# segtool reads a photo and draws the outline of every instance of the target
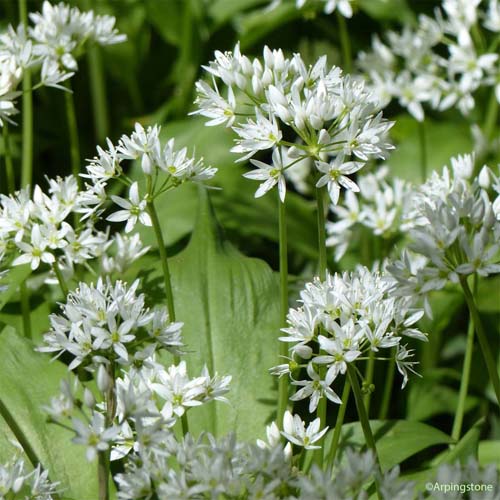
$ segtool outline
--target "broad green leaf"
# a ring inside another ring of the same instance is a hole
[[[72,433],[55,425],[46,423],[46,414],[41,410],[41,406],[50,403],[50,398],[59,394],[60,380],[70,378],[66,366],[59,362],[50,362],[48,356],[34,351],[34,344],[16,334],[11,327],[7,327],[0,334],[0,358],[2,362],[0,366],[0,403],[14,420],[19,430],[25,438],[44,467],[49,470],[51,480],[60,481],[65,496],[76,500],[98,498],[96,464],[88,463],[85,458],[85,448],[71,443]],[[0,436],[12,437],[12,428],[7,427],[5,412],[0,417]],[[0,463],[10,459],[13,449],[0,447]]]
[[[252,439],[262,435],[265,424],[274,408],[276,397],[273,379],[266,370],[278,362],[279,310],[279,291],[275,275],[265,262],[243,256],[228,242],[222,238],[210,207],[206,191],[200,188],[200,206],[195,229],[187,248],[170,261],[171,267],[176,314],[178,320],[184,322],[183,335],[189,353],[185,356],[191,375],[197,375],[205,363],[211,372],[233,376],[229,397],[230,405],[217,402],[189,411],[190,429],[197,433],[204,430],[220,435],[235,430],[241,440]]]
[[[478,284],[477,303],[479,311],[485,313],[500,313],[500,276],[496,275],[488,278],[479,280]]]
[[[495,463],[500,470],[500,440],[495,441],[480,441],[478,447],[478,458],[480,465],[485,466],[490,464]]]
[[[30,316],[32,339],[35,343],[40,343],[43,335],[49,328],[50,302],[43,300],[35,304],[36,297],[31,297],[32,307],[30,312]],[[13,327],[14,330],[21,333],[23,329],[23,319],[22,314],[18,311],[15,313],[10,313],[5,310],[0,313],[0,323]]]
[[[0,311],[9,301],[12,297],[18,290],[20,285],[31,273],[31,269],[29,265],[23,265],[21,266],[16,266],[9,269],[7,273],[0,282],[0,287],[7,287],[4,291],[0,293]]]
[[[456,411],[458,402],[458,392],[443,384],[437,383],[435,380],[427,378],[418,380],[414,380],[409,390],[409,395],[407,403],[407,418],[414,421],[422,421],[441,414],[449,414],[454,415]],[[478,397],[468,396],[465,405],[465,411],[467,412],[476,406],[479,402]]]
[[[452,439],[446,434],[435,428],[423,423],[400,420],[392,421],[371,420],[370,425],[373,432],[382,469],[388,470],[419,452],[432,446],[452,443]],[[359,422],[343,424],[340,443],[340,450],[350,446],[356,449],[365,448],[366,442]],[[329,432],[325,444],[325,454],[328,452],[333,433]]]
[[[463,304],[464,300],[463,296],[456,288],[433,292],[430,296],[430,301],[433,313],[433,319],[424,317],[420,320],[419,324],[422,331],[429,333],[428,340],[422,347],[422,357],[421,361],[422,367],[422,372],[425,376],[429,370],[434,369],[439,363],[440,359],[443,354],[443,345],[447,339],[442,334],[447,327],[455,318]]]
[[[458,154],[469,153],[472,149],[472,141],[469,127],[465,121],[456,121],[436,122],[427,117],[424,123],[427,148],[427,175],[433,170],[441,171],[443,166],[449,164],[450,157]],[[418,124],[416,120],[407,115],[401,115],[395,118],[396,123],[391,132],[395,142],[396,148],[387,161],[393,175],[415,182],[421,182],[420,159],[420,146]]]

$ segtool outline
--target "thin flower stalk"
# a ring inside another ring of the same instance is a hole
[[[375,442],[364,404],[363,397],[359,383],[356,369],[351,365],[347,365],[347,372],[349,380],[354,396],[359,419],[367,445],[374,455],[377,468],[380,474],[380,462],[378,456]],[[376,478],[375,482],[377,486],[377,493],[379,500],[381,498],[379,490],[378,481]]]
[[[493,358],[482,323],[475,301],[465,276],[460,276],[460,282],[464,295],[474,326],[489,376],[491,382],[495,393],[498,404],[500,405],[500,379],[494,358]]]
[[[328,455],[327,461],[327,465],[326,469],[330,470],[335,462],[338,447],[340,440],[342,427],[344,422],[348,402],[351,390],[351,386],[349,381],[347,378],[344,383],[344,386],[341,398],[342,403],[339,407],[335,424],[335,428],[333,434]]]
[[[70,150],[71,173],[77,180],[79,188],[81,188],[80,165],[80,150],[79,139],[74,97],[70,82],[66,83],[67,92],[64,91],[66,115],[68,127]]]
[[[287,323],[288,301],[288,260],[287,237],[286,204],[286,200],[282,202],[278,195],[279,213],[279,262],[280,284],[280,327],[285,328]],[[278,411],[277,418],[278,422],[282,422],[288,404],[289,388],[289,382],[288,377],[283,376],[279,378],[278,387]],[[284,343],[280,343],[280,349],[279,351],[280,359],[286,358],[288,353],[287,347]]]

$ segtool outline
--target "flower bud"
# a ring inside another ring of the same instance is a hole
[[[481,170],[478,177],[479,185],[484,189],[488,189],[490,186],[490,176],[488,166],[484,165]]]
[[[98,369],[97,378],[97,385],[99,389],[102,393],[104,393],[109,389],[110,385],[110,380],[109,375],[104,365],[100,364]]]
[[[84,389],[83,400],[84,404],[90,409],[92,409],[95,407],[96,401],[92,392],[87,388]]]

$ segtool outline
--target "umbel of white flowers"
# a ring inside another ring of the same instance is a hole
[[[69,221],[71,215],[78,216],[84,208],[82,194],[78,189],[76,180],[72,175],[65,178],[48,179],[49,188],[46,194],[38,185],[34,188],[32,197],[28,187],[8,196],[0,194],[0,257],[14,257],[13,266],[30,263],[32,270],[37,269],[41,263],[52,264],[57,261],[59,266],[71,270],[75,265],[84,263],[88,260],[100,256],[110,244],[107,233],[97,230],[90,219],[78,227],[73,227]]]
[[[388,166],[383,166],[375,171],[358,177],[357,182],[360,188],[359,196],[349,191],[339,204],[330,207],[335,218],[335,222],[328,222],[326,227],[328,235],[326,245],[334,247],[334,256],[336,260],[340,260],[347,250],[353,239],[358,227],[366,228],[373,236],[392,243],[406,233],[407,229],[404,218],[408,210],[408,206],[413,190],[413,186],[405,180],[398,178],[387,179],[389,171]]]
[[[300,294],[301,307],[288,311],[288,326],[282,330],[285,334],[279,341],[291,344],[289,361],[270,370],[274,375],[288,376],[299,389],[292,397],[293,401],[309,399],[309,411],[314,413],[321,398],[325,397],[336,403],[342,402],[331,386],[338,377],[346,373],[348,363],[353,363],[371,351],[377,357],[380,350],[396,347],[396,358],[397,368],[403,376],[403,387],[408,381],[408,371],[414,371],[415,362],[411,360],[412,353],[402,342],[404,336],[427,341],[426,335],[413,326],[423,316],[424,311],[416,307],[414,297],[397,298],[390,294],[394,280],[383,274],[360,266],[352,273],[328,275],[324,282],[317,279],[307,284]],[[302,367],[306,367],[307,378],[300,380],[294,379]],[[324,365],[327,371],[319,370]]]
[[[204,67],[212,83],[201,80],[196,83],[197,94],[196,103],[198,109],[192,112],[209,118],[207,126],[226,125],[236,133],[237,139],[232,151],[242,155],[239,161],[249,160],[256,168],[244,176],[263,182],[256,193],[256,198],[263,195],[277,185],[280,197],[284,202],[286,190],[285,174],[305,159],[312,159],[314,166],[316,187],[327,186],[333,204],[337,203],[341,187],[358,192],[358,186],[349,176],[362,168],[370,158],[384,158],[391,145],[386,142],[386,135],[392,124],[382,118],[375,100],[362,83],[343,76],[339,67],[327,67],[326,56],[320,57],[313,66],[306,66],[299,53],[287,59],[282,50],[272,50],[265,46],[262,59],[251,59],[241,53],[238,43],[232,52],[215,51],[215,59]],[[260,151],[272,151],[270,164],[251,158]]]
[[[61,305],[62,313],[50,315],[51,330],[44,335],[44,344],[37,349],[42,352],[55,353],[56,357],[68,352],[72,359],[67,369],[74,371],[81,367],[94,375],[99,393],[94,393],[80,387],[77,378],[73,386],[64,380],[61,384],[61,393],[45,408],[54,422],[59,423],[68,420],[75,433],[74,442],[86,446],[87,458],[93,461],[99,452],[111,449],[111,460],[119,459],[141,446],[140,438],[160,430],[170,429],[187,410],[214,400],[226,401],[224,394],[229,391],[230,376],[211,376],[205,366],[199,377],[189,378],[185,361],[167,368],[156,360],[156,353],[165,349],[176,355],[183,354],[181,334],[182,323],[170,321],[168,314],[164,308],[149,309],[144,306],[144,294],[137,294],[138,280],[129,287],[121,281],[111,284],[100,280],[94,285],[80,284],[76,290],[68,295],[66,303]]]
[[[441,174],[436,172],[413,194],[407,219],[411,241],[409,247],[411,252],[405,252],[401,259],[387,267],[398,283],[395,292],[402,295],[426,295],[429,291],[442,289],[448,282],[458,283],[459,277],[476,273],[481,276],[500,273],[500,266],[498,254],[500,247],[500,214],[499,207],[500,182],[490,169],[484,167],[479,176],[473,178],[474,155],[463,155],[451,160],[451,169],[444,167]],[[498,193],[495,200],[490,199],[492,192],[491,187]]]
[[[368,82],[367,86],[378,98],[383,108],[394,98],[420,122],[424,119],[424,104],[434,109],[445,110],[454,106],[467,115],[475,106],[474,93],[481,87],[494,87],[497,99],[500,103],[500,72],[499,59],[494,39],[491,44],[485,42],[483,36],[477,37],[474,32],[481,24],[485,28],[484,37],[491,31],[497,36],[500,31],[500,5],[497,0],[484,1],[478,0],[443,0],[441,8],[435,8],[435,16],[419,15],[417,27],[405,26],[401,32],[389,31],[383,41],[375,34],[372,43],[372,52],[359,54],[358,64]],[[481,9],[488,3],[488,9]]]
[[[131,135],[122,135],[116,146],[107,138],[107,150],[97,146],[97,155],[90,160],[82,177],[88,180],[82,193],[85,207],[84,217],[99,217],[104,210],[103,206],[108,199],[106,190],[110,182],[118,178],[130,186],[127,198],[114,195],[109,196],[114,203],[121,208],[106,218],[110,221],[119,222],[126,221],[125,233],[131,232],[137,222],[150,227],[153,223],[147,210],[147,204],[163,193],[173,189],[186,182],[202,183],[212,178],[218,169],[204,164],[203,158],[197,159],[189,155],[186,147],[176,150],[174,140],[162,141],[160,137],[161,128],[157,125],[146,128],[137,122]],[[140,193],[138,181],[133,181],[124,173],[124,164],[128,161],[137,161],[146,179],[146,192]]]
[[[117,44],[125,41],[127,36],[119,33],[115,26],[116,19],[112,16],[104,15],[97,15],[92,11],[82,12],[77,8],[61,3],[54,5],[45,0],[40,11],[29,15],[32,24],[27,27],[21,24],[16,28],[9,26],[0,36],[0,127],[4,120],[11,121],[11,116],[17,113],[14,100],[21,94],[16,90],[25,69],[40,69],[40,80],[34,87],[49,86],[64,89],[63,82],[72,76],[78,68],[77,57],[82,54],[86,46],[92,43],[103,45]]]

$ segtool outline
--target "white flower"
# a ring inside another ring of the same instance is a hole
[[[316,187],[320,187],[327,185],[328,191],[333,204],[337,204],[340,193],[340,186],[355,192],[359,192],[359,188],[356,183],[346,176],[359,170],[363,165],[361,162],[351,161],[344,162],[344,155],[338,155],[330,164],[322,161],[316,161],[315,164],[319,171],[325,174],[316,182]]]
[[[488,29],[494,32],[500,32],[500,6],[497,0],[489,0],[488,9],[484,19],[483,25]]]
[[[276,118],[272,115],[269,119],[264,117],[259,111],[256,111],[256,121],[250,119],[245,123],[240,126],[233,128],[240,138],[236,140],[237,145],[230,150],[236,153],[244,153],[246,154],[237,161],[242,161],[246,160],[252,156],[258,151],[272,148],[278,144],[282,137],[282,133],[278,126]]]
[[[218,89],[214,83],[215,91],[205,81],[197,81],[196,86],[197,94],[196,103],[199,109],[189,114],[198,114],[211,119],[205,124],[208,126],[214,126],[224,124],[228,127],[232,126],[235,120],[236,102],[232,87],[228,87],[228,96],[225,100],[219,93]]]
[[[277,184],[281,202],[284,202],[286,193],[286,183],[284,175],[284,170],[286,167],[283,163],[283,159],[287,157],[283,155],[283,152],[278,148],[274,148],[272,156],[272,164],[269,165],[258,160],[251,159],[250,162],[258,168],[247,173],[243,174],[243,176],[250,179],[264,181],[255,193],[255,197],[257,198],[262,196],[273,188]]]
[[[119,158],[126,159],[140,159],[143,172],[147,175],[151,175],[155,165],[156,167],[160,153],[160,142],[159,138],[160,128],[156,125],[153,127],[148,127],[146,131],[140,124],[136,122],[134,132],[129,136],[123,135],[120,140],[117,149]]]
[[[286,411],[283,420],[283,431],[280,432],[284,437],[292,443],[305,448],[306,449],[318,449],[322,447],[313,444],[320,440],[328,430],[328,426],[321,430],[320,429],[320,420],[318,417],[308,425],[306,430],[305,425],[299,415],[293,415],[288,411]]]
[[[125,199],[114,195],[111,196],[112,200],[123,209],[116,212],[107,217],[107,220],[115,222],[127,221],[125,232],[128,233],[132,231],[138,220],[145,226],[151,226],[152,222],[150,216],[146,211],[147,203],[145,199],[141,200],[139,196],[138,183],[134,182],[131,186],[129,192],[129,199]]]
[[[314,369],[312,363],[309,363],[307,367],[307,373],[311,380],[293,381],[292,384],[298,386],[303,386],[289,400],[296,401],[301,400],[306,398],[310,398],[309,408],[309,412],[312,413],[316,410],[320,399],[325,396],[331,401],[340,405],[342,402],[336,393],[330,387],[334,380],[335,376],[333,372],[329,371],[323,381]],[[318,362],[316,358],[313,362]]]
[[[132,329],[135,325],[135,321],[131,320],[127,320],[118,325],[116,319],[114,312],[110,311],[107,315],[107,324],[103,327],[96,327],[92,328],[92,334],[94,338],[93,347],[96,350],[112,348],[116,355],[124,361],[128,362],[128,354],[127,349],[124,344],[134,341],[136,336],[130,333]]]
[[[349,339],[354,333],[354,324],[351,320],[346,327],[352,331],[345,334],[342,328],[338,326],[335,322],[330,323],[336,332],[339,338],[330,339],[319,334],[318,340],[322,350],[328,354],[318,356],[313,359],[314,363],[323,364],[328,364],[328,369],[326,379],[333,381],[340,374],[345,374],[347,367],[347,363],[352,363],[362,354],[360,350],[356,349],[357,346],[349,347]],[[347,349],[344,344],[348,345]]]
[[[94,411],[90,424],[85,423],[76,418],[72,418],[72,423],[77,435],[71,440],[77,444],[81,444],[87,446],[86,457],[88,461],[93,461],[96,457],[98,452],[105,451],[109,448],[111,443],[117,436],[119,432],[119,428],[112,426],[107,428],[105,424],[105,417],[100,413]]]
[[[26,243],[21,241],[16,243],[22,253],[21,255],[14,260],[13,265],[18,265],[30,263],[33,270],[37,269],[42,261],[49,264],[55,263],[55,258],[52,252],[47,250],[48,242],[45,238],[42,237],[39,224],[34,224],[31,233],[31,243]]]

